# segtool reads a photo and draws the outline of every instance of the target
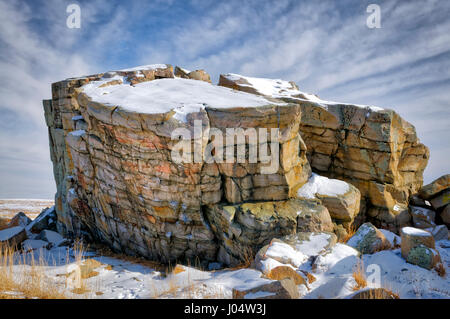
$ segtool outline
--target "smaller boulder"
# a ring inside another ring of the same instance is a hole
[[[450,188],[450,174],[446,174],[437,179],[431,183],[422,187],[419,192],[419,196],[423,199],[428,200],[432,198],[439,193],[444,190]]]
[[[39,233],[44,230],[46,229],[55,231],[56,229],[56,220],[57,220],[54,205],[53,207],[43,210],[27,227],[27,229],[31,231],[33,233]]]
[[[425,229],[433,235],[435,241],[443,240],[447,240],[449,236],[448,227],[447,229],[446,225],[439,225],[432,228],[429,228]]]
[[[406,260],[407,262],[421,267],[430,270],[434,268],[441,260],[440,256],[437,250],[431,248],[421,244],[416,246],[410,250],[407,256]]]
[[[190,79],[202,81],[206,82],[211,83],[210,75],[206,72],[203,70],[194,70],[196,71],[192,71],[186,76]]]
[[[299,203],[302,203],[301,207],[298,212],[297,221],[297,232],[322,232],[320,231],[333,232],[333,225],[332,220],[330,214],[328,210],[325,206],[321,205],[318,200],[299,200]]]
[[[361,225],[355,234],[347,241],[347,245],[348,245],[356,249],[363,254],[372,254],[378,251],[389,249],[393,248],[392,247],[391,243],[387,240],[383,233],[370,223],[366,223]]]
[[[436,226],[435,221],[435,213],[433,210],[421,207],[415,206],[410,206],[410,210],[414,226],[414,227],[422,229],[428,228]]]
[[[18,226],[25,227],[33,221],[21,211],[14,216],[8,224],[8,228]]]
[[[24,241],[28,238],[27,233],[24,227],[20,226],[16,226],[14,227],[8,228],[0,231],[0,243],[2,244],[6,244],[13,247],[17,247]]]
[[[297,197],[301,199],[309,199],[318,198],[328,210],[331,217],[342,222],[352,222],[355,217],[359,212],[361,195],[359,190],[351,184],[340,180],[327,178],[313,173],[310,179],[297,192]]]
[[[441,210],[440,216],[442,220],[446,225],[450,227],[450,205],[446,205],[442,211]]]
[[[299,299],[299,293],[296,285],[294,281],[289,278],[281,280],[266,284],[247,290],[233,289],[232,293],[233,299]]]
[[[439,208],[444,207],[449,204],[450,204],[450,189],[447,189],[435,197],[429,200],[433,208],[436,210],[441,209]]]
[[[27,252],[30,251],[35,250],[39,250],[43,248],[48,248],[49,243],[45,241],[42,240],[28,239],[22,242],[22,249]]]
[[[44,230],[35,238],[37,239],[45,241],[52,244],[54,246],[58,246],[60,243],[64,241],[64,237],[62,237],[59,233],[49,230]]]
[[[423,230],[411,227],[403,227],[400,232],[401,234],[401,253],[403,258],[407,260],[410,250],[417,246],[422,245],[429,248],[435,249],[435,241],[433,236],[430,232]]]
[[[295,271],[292,267],[286,266],[278,266],[270,270],[270,272],[266,275],[268,279],[275,280],[282,280],[286,278],[289,278],[293,280],[296,285],[305,284],[306,284],[306,281],[304,277]]]

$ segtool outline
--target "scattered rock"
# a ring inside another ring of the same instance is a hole
[[[449,237],[449,232],[447,227],[445,226],[447,225],[439,225],[432,228],[429,228],[425,229],[433,235],[435,241],[443,240],[447,240]]]
[[[286,278],[289,278],[293,280],[296,285],[305,284],[306,284],[306,281],[304,277],[295,271],[292,267],[286,266],[278,266],[268,271],[270,272],[266,275],[268,279],[275,280],[282,280]]]
[[[435,241],[433,235],[427,231],[411,227],[405,227],[401,229],[401,252],[403,259],[407,259],[411,249],[420,245],[433,249],[435,249]]]
[[[330,214],[327,208],[319,203],[318,201],[312,200],[303,200],[299,202],[303,203],[302,204],[298,211],[297,224],[297,232],[332,232],[334,226],[332,222]]]
[[[252,289],[245,290],[233,289],[233,299],[299,299],[299,293],[296,284],[291,278],[287,278],[279,281],[275,281],[271,283],[262,285]]]
[[[430,199],[430,202],[433,208],[436,210],[449,204],[450,204],[450,189],[444,191],[443,192],[438,194],[437,196]]]
[[[446,174],[437,179],[431,183],[422,187],[419,192],[419,196],[423,199],[428,200],[434,197],[439,193],[444,190],[450,188],[450,174]]]
[[[190,79],[204,81],[210,83],[211,83],[210,75],[203,70],[194,70],[196,71],[192,71],[186,75]]]
[[[28,238],[27,235],[25,228],[21,226],[16,226],[14,227],[5,229],[0,231],[0,243],[5,243],[10,246],[14,247],[18,247],[22,242]]]
[[[438,251],[434,249],[421,244],[410,249],[406,259],[407,262],[421,267],[429,270],[433,269],[441,260]]]
[[[49,230],[43,230],[36,238],[47,242],[52,244],[54,246],[59,246],[64,240],[64,239],[59,233]]]
[[[22,242],[22,249],[26,251],[37,250],[39,250],[43,248],[48,248],[49,243],[47,241],[32,239],[28,239]]]
[[[39,233],[43,231],[44,230],[51,230],[55,231],[56,229],[56,217],[55,208],[53,205],[53,207],[43,210],[27,227],[27,229],[31,231],[33,233]]]
[[[351,222],[359,212],[361,195],[358,189],[352,185],[343,181],[335,179],[331,179],[315,174],[313,174],[306,184],[301,187],[297,192],[297,197],[303,199],[319,198],[323,205],[327,208],[332,218],[344,222]]]
[[[401,243],[401,237],[392,232],[388,230],[383,229],[379,229],[380,233],[381,231],[385,237],[389,242],[390,243],[392,248],[395,248],[400,247]]]
[[[334,223],[333,226],[334,224],[333,232],[336,234],[338,242],[342,242],[345,241],[348,236],[348,232],[342,224],[338,224]]]
[[[433,210],[421,207],[414,206],[410,206],[410,211],[412,216],[414,227],[422,229],[428,228],[436,226],[435,221],[435,213]]]
[[[22,212],[19,212],[12,218],[8,224],[7,228],[19,226],[24,227],[25,227],[32,222],[32,220]]]
[[[445,207],[440,214],[440,216],[443,222],[449,227],[450,227],[450,205],[446,205]]]
[[[391,244],[386,238],[383,233],[370,223],[365,223],[359,227],[358,231],[347,241],[347,245],[348,245],[356,249],[363,254],[372,254],[378,251],[384,250],[392,248]]]
[[[308,257],[318,255],[332,248],[337,242],[337,237],[334,233],[326,232],[304,232],[282,237],[281,240],[291,246],[297,251],[303,254]]]

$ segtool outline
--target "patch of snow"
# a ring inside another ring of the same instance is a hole
[[[16,226],[14,227],[8,228],[0,231],[0,241],[6,241],[10,239],[18,234],[24,230],[24,227],[20,226]]]
[[[394,247],[400,245],[401,245],[401,237],[390,231],[383,229],[379,229],[380,233],[381,231],[385,237],[390,243],[392,247]]]
[[[72,131],[67,134],[69,134],[73,136],[75,136],[79,137],[83,136],[86,132],[85,130],[74,130],[76,131]]]
[[[120,107],[127,111],[132,112],[154,114],[166,113],[174,110],[177,119],[184,121],[187,114],[209,107],[216,108],[249,107],[256,107],[271,104],[275,104],[263,97],[243,92],[235,91],[228,88],[216,86],[206,82],[179,78],[161,79],[139,83],[134,86],[126,84],[122,84],[100,87],[104,83],[111,81],[111,79],[103,79],[99,81],[93,81],[83,86],[83,92],[89,96],[92,100],[107,105]]]
[[[287,81],[279,79],[259,78],[244,76],[237,74],[229,73],[222,76],[232,81],[237,81],[242,79],[246,80],[249,84],[240,83],[239,86],[244,86],[251,87],[261,94],[275,98],[280,98],[287,97],[295,99],[309,101],[317,103],[325,107],[328,105],[339,105],[344,103],[323,100],[315,95],[300,91]],[[383,111],[384,109],[376,106],[360,105],[353,105],[358,107],[365,108],[373,112]]]
[[[153,64],[149,65],[145,65],[119,70],[115,71],[118,72],[129,72],[145,70],[151,70],[162,69],[166,69],[169,67],[165,64]]]
[[[317,193],[318,194],[333,197],[346,194],[350,189],[349,184],[343,181],[335,179],[330,179],[326,177],[313,173],[308,182],[301,187],[297,192],[297,197],[311,199],[315,198]]]
[[[82,115],[78,115],[73,117],[72,116],[72,121],[84,120],[82,119],[84,119]]]
[[[315,256],[324,251],[329,244],[329,241],[331,236],[330,234],[322,233],[313,233],[309,238],[309,240],[306,240],[300,243],[295,245],[295,249],[309,257],[310,256]]]
[[[273,259],[281,263],[286,264],[290,264],[297,268],[309,258],[301,252],[296,250],[288,244],[275,241],[268,248],[266,252],[265,256]]]
[[[48,244],[48,242],[42,240],[26,239],[22,244],[22,246],[25,251],[32,250],[37,250],[46,247]]]
[[[317,257],[314,264],[317,272],[350,273],[352,272],[354,266],[358,260],[359,252],[355,249],[345,244],[337,243],[331,250]]]
[[[420,229],[412,227],[404,227],[400,230],[404,233],[408,235],[414,236],[429,237],[433,235],[427,231]]]

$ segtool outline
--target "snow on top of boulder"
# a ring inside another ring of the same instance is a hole
[[[0,241],[5,241],[10,239],[18,234],[25,229],[21,226],[16,226],[14,227],[8,228],[0,231]]]
[[[335,179],[330,179],[326,177],[313,173],[308,182],[298,189],[297,193],[297,197],[302,198],[313,199],[318,194],[333,197],[346,194],[350,189],[349,184],[343,181]]]
[[[296,250],[288,244],[276,241],[271,243],[266,252],[264,256],[271,258],[284,264],[290,264],[294,266],[294,267],[298,267],[309,258],[301,252]]]
[[[392,246],[393,247],[394,247],[401,244],[401,237],[388,230],[383,229],[379,229],[380,233],[381,231],[385,237],[390,243]]]
[[[286,97],[295,99],[311,101],[319,104],[322,106],[344,104],[338,102],[323,100],[315,95],[300,91],[293,82],[277,79],[262,78],[250,77],[232,73],[221,75],[231,81],[245,80],[249,84],[243,83],[239,83],[240,86],[244,86],[251,87],[261,94],[275,98],[281,98]],[[351,104],[363,108],[369,108],[370,110],[375,112],[384,110],[382,108],[374,106]]]
[[[93,100],[106,105],[120,107],[127,111],[141,113],[153,114],[156,113],[166,113],[173,110],[176,113],[175,118],[181,121],[185,121],[187,114],[200,111],[206,107],[219,108],[246,107],[257,107],[275,103],[267,100],[265,97],[238,91],[223,87],[213,85],[207,82],[195,80],[178,78],[167,78],[139,83],[133,86],[126,82],[126,78],[121,76],[116,75],[110,78],[102,78],[101,80],[91,82],[83,86],[83,92]],[[114,84],[108,85],[111,81],[117,81],[122,84]]]
[[[330,244],[330,239],[331,235],[326,233],[312,233],[307,241],[306,239],[300,243],[295,245],[295,250],[299,251],[308,256],[313,256],[317,255],[327,249]]]
[[[366,224],[361,225],[355,234],[347,241],[347,245],[352,246],[350,247],[356,248],[361,241],[371,232],[375,232],[377,230],[370,224],[368,223],[364,223]]]
[[[420,229],[412,227],[404,227],[401,229],[402,233],[413,236],[429,237],[433,235],[427,231]]]
[[[116,70],[119,72],[131,72],[143,70],[150,70],[163,69],[167,69],[168,67],[168,65],[164,64],[152,64],[150,65],[144,65],[131,68],[124,69],[120,70]]]

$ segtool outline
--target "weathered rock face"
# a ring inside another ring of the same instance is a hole
[[[227,265],[234,265],[246,260],[274,238],[304,232],[333,231],[333,221],[346,226],[358,217],[363,222],[365,210],[376,223],[392,228],[409,223],[407,205],[409,194],[417,192],[422,183],[422,173],[428,158],[428,149],[419,142],[412,126],[392,111],[325,102],[312,95],[301,93],[295,83],[274,80],[262,90],[250,80],[234,75],[222,76],[218,87],[212,85],[208,74],[202,70],[190,71],[159,64],[65,80],[52,84],[52,99],[44,101],[45,116],[49,132],[51,156],[57,188],[55,203],[58,231],[65,235],[86,236],[109,245],[117,251],[166,262],[198,259],[205,262],[218,260]],[[316,172],[351,183],[345,192],[334,195],[316,192],[312,198],[299,198],[298,192],[311,179],[312,167]]]
[[[235,204],[249,201],[286,200],[285,206],[290,206],[289,200],[308,179],[311,172],[306,156],[306,148],[298,132],[301,116],[299,105],[268,99],[189,79],[174,79],[172,67],[167,65],[155,65],[67,80],[53,84],[53,100],[44,101],[55,179],[57,184],[56,205],[59,231],[75,236],[83,234],[104,242],[119,251],[164,261],[169,261],[198,258],[203,261],[216,260],[221,248],[227,245],[226,238],[213,230],[220,227],[209,212],[221,210],[222,202]],[[236,151],[231,154],[232,162],[208,162],[202,157],[211,143],[213,133],[216,142],[218,132],[228,139],[227,128],[250,129],[244,139],[235,138],[226,146]],[[271,211],[272,216],[263,217],[268,220],[279,214],[281,218],[272,223],[267,233],[274,236],[280,229],[282,235],[296,231],[296,212]],[[237,149],[242,147],[246,155],[255,145],[260,151],[264,146],[273,161],[268,164],[259,157],[256,162],[250,162],[248,156],[242,160]],[[192,150],[182,154],[183,159],[187,156],[195,160],[179,163],[173,160],[173,151],[182,144]],[[264,141],[259,134],[256,141],[250,138],[253,130],[259,133],[259,129],[278,129]],[[259,245],[259,241],[250,232],[243,235],[250,245]],[[172,135],[177,128],[191,134],[175,140]],[[270,141],[279,140],[279,148],[271,149]],[[242,226],[253,227],[248,220],[243,220]],[[258,229],[268,226],[263,219]],[[226,228],[227,234],[235,229]]]
[[[291,103],[297,103],[301,106],[302,117],[299,129],[307,148],[307,153],[312,169],[319,174],[347,181],[357,187],[366,203],[361,207],[367,207],[367,216],[375,225],[395,230],[409,222],[405,218],[409,196],[419,190],[423,182],[423,173],[429,157],[429,149],[420,142],[413,126],[393,111],[373,107],[342,104],[320,100],[317,96],[300,92],[294,83],[278,80],[258,79],[232,74],[227,74],[220,77],[219,85],[264,96],[270,96]]]

